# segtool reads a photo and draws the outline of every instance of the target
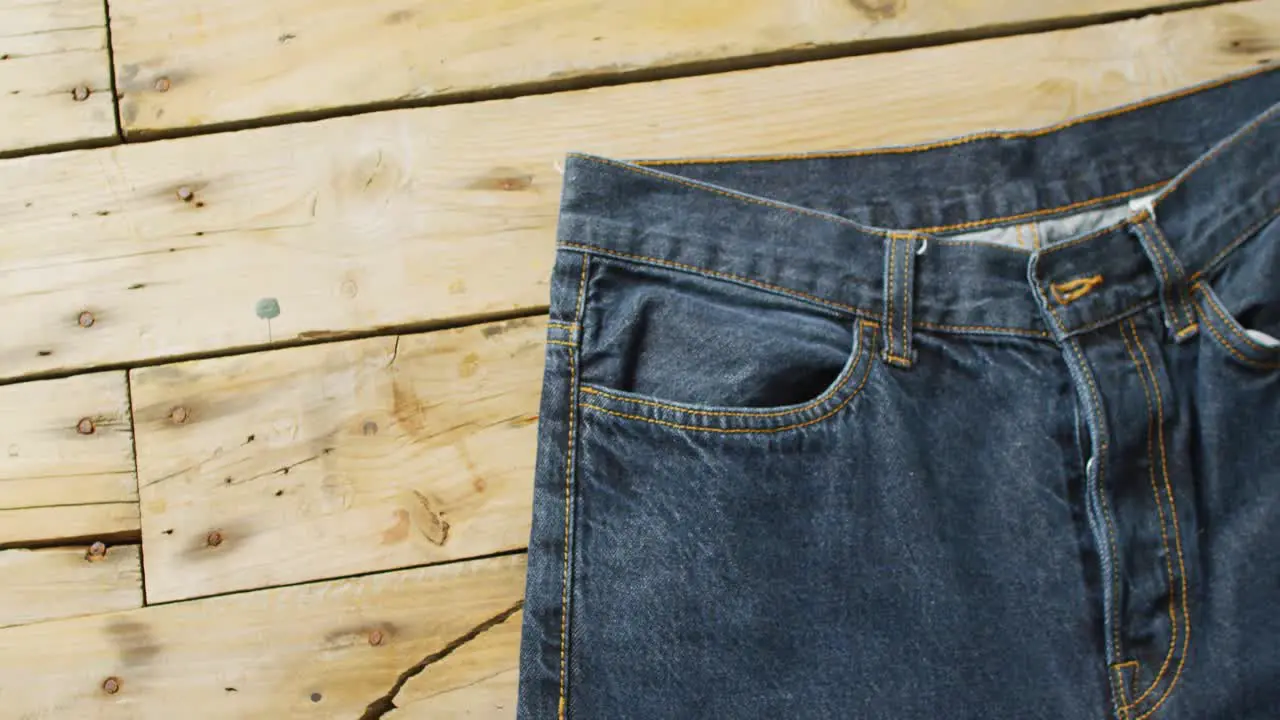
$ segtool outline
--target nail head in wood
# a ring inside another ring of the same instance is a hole
[[[382,644],[384,640],[384,636],[382,630],[374,630],[369,633],[368,641],[371,646],[378,646]]]
[[[115,677],[108,677],[102,682],[102,687],[105,692],[109,694],[114,694],[118,693],[121,687],[121,684],[119,679]]]
[[[167,92],[171,86],[171,82],[169,78],[165,77],[161,77],[155,80],[154,87],[157,92]]]
[[[182,186],[176,190],[178,198],[184,202],[191,202],[194,198],[194,192],[190,187]]]
[[[107,549],[106,544],[100,541],[95,541],[89,548],[87,555],[88,559],[92,560],[101,558],[105,556]]]
[[[220,531],[215,530],[209,533],[206,538],[207,545],[211,547],[217,547],[223,543],[223,537]]]
[[[96,428],[92,418],[85,417],[85,418],[80,419],[77,425],[77,433],[84,435],[89,435],[94,433]]]
[[[90,311],[83,311],[78,317],[78,324],[83,328],[91,327],[95,322],[95,317]]]
[[[172,409],[170,413],[170,420],[176,424],[184,424],[189,420],[190,414],[186,408],[182,406],[177,406]]]
[[[83,85],[75,87],[72,91],[72,96],[74,101],[78,102],[82,102],[88,99],[91,94],[91,90],[86,86]]]

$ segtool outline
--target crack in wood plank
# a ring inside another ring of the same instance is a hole
[[[420,674],[429,666],[444,659],[465,645],[489,630],[505,622],[522,609],[525,600],[522,599],[503,611],[476,626],[441,649],[428,655],[399,675],[389,691],[369,704],[358,720],[378,720],[392,710],[397,709],[394,700],[407,681]]]

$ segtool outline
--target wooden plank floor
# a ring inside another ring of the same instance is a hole
[[[242,718],[513,718],[547,290],[563,154],[570,149],[624,157],[783,152],[911,143],[993,128],[1037,127],[1270,62],[1280,46],[1280,0],[1183,4],[1146,0],[907,2],[900,0],[809,0],[679,3],[480,0],[435,3],[217,0],[197,5],[147,0],[0,0],[0,374],[0,696],[0,717],[41,718]]]

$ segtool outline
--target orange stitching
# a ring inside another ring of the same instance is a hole
[[[902,326],[902,349],[904,353],[910,353],[910,338],[908,324],[908,319],[912,313],[911,302],[911,279],[909,275],[911,271],[914,250],[912,246],[912,241],[908,240],[903,250],[902,275],[902,290],[904,294],[902,298],[902,307],[900,311]],[[909,359],[906,364],[910,364]]]
[[[1265,369],[1273,369],[1280,368],[1280,363],[1270,363],[1249,358],[1242,353],[1236,348],[1222,335],[1214,328],[1214,322],[1206,322],[1206,326],[1218,341],[1220,346],[1229,352],[1240,361],[1254,367]]]
[[[547,339],[545,342],[549,344],[559,345],[569,347],[577,347],[576,343],[558,340],[552,339]]]
[[[575,449],[574,441],[575,419],[574,408],[578,400],[574,396],[577,388],[576,367],[574,353],[570,352],[568,358],[570,374],[567,446],[566,450],[564,540],[562,583],[561,630],[560,639],[560,681],[558,711],[559,720],[565,720],[566,715],[567,677],[567,639],[568,587],[570,556],[570,528],[571,488]],[[585,294],[589,262],[589,256],[584,254],[580,259],[582,264],[575,321],[581,322]]]
[[[1051,290],[1056,300],[1062,305],[1067,305],[1087,295],[1103,283],[1103,276],[1099,274],[1057,283],[1051,284]]]
[[[1015,241],[1019,248],[1024,248],[1024,243],[1022,235],[1023,234],[1022,229],[1023,225],[1016,224],[1012,227],[1015,231]],[[1031,246],[1030,243],[1027,243],[1026,247],[1030,250]]]
[[[885,323],[887,338],[885,353],[888,358],[894,351],[893,317],[897,303],[895,294],[896,258],[897,241],[891,239],[889,243],[889,265],[886,273],[888,280],[888,292],[885,298],[886,307],[885,314]]]
[[[772,285],[741,276],[724,273],[686,264],[651,257],[643,256],[578,244],[562,243],[561,247],[599,253],[607,256],[651,262],[659,265],[692,271],[712,276],[735,281],[812,300],[828,306],[837,307],[861,315],[871,315],[872,313],[850,305],[828,300],[824,298],[788,288]]]
[[[1175,333],[1175,336],[1180,339],[1194,334],[1199,328],[1198,323],[1192,323],[1192,324]]]
[[[1238,235],[1206,263],[1204,268],[1190,276],[1189,281],[1193,283],[1200,279],[1204,274],[1214,268],[1218,262],[1261,229],[1280,213],[1280,206],[1276,206],[1261,219],[1248,227]]]
[[[576,372],[573,354],[569,353],[570,384],[569,389],[570,397],[568,417],[569,422],[566,455],[565,484],[564,545],[562,579],[562,595],[560,645],[560,691],[558,716],[560,720],[564,720],[566,703],[567,663],[566,645],[567,641],[567,619],[570,525],[571,480],[573,464],[574,446],[574,401],[572,397],[574,387],[576,383]]]
[[[580,285],[575,314],[575,322],[581,322],[586,290],[586,286],[588,266],[588,257],[584,255],[582,258],[582,266],[580,278]]]
[[[1004,216],[973,221],[951,225],[936,226],[916,229],[916,232],[925,233],[976,228],[1000,223],[1027,219],[1066,212],[1121,199],[1146,192],[1165,185],[1169,180],[1164,180],[1140,187],[1086,200],[1078,201],[1069,204]],[[1034,249],[1039,249],[1038,242]]]
[[[646,399],[626,397],[606,389],[583,385],[580,392],[609,398],[620,402],[641,405],[678,412],[683,414],[722,417],[745,417],[762,418],[779,417],[799,413],[820,405],[838,392],[845,386],[864,355],[864,347],[868,342],[866,327],[878,327],[873,323],[863,321],[859,330],[858,347],[849,364],[829,389],[822,395],[802,406],[783,410],[762,412],[700,410]]]
[[[886,354],[885,359],[891,361],[895,361],[904,365],[910,365],[912,361],[908,357],[891,354]]]
[[[735,199],[771,208],[810,216],[850,226],[869,234],[893,238],[912,237],[916,234],[971,229],[996,225],[1007,222],[1056,214],[1121,199],[1153,190],[1167,185],[1170,180],[1164,180],[1139,187],[1051,208],[1044,208],[1015,214],[946,225],[932,226],[907,230],[890,230],[861,224],[840,216],[803,207],[767,200],[706,183],[695,182],[671,173],[647,170],[646,167],[654,164],[640,161],[623,162],[601,157],[570,153],[574,157],[611,166]]]
[[[867,367],[859,384],[845,400],[825,414],[804,422],[775,428],[758,429],[754,428],[715,428],[683,424],[623,413],[587,403],[583,403],[583,407],[626,419],[646,422],[677,429],[725,434],[768,434],[806,427],[822,421],[836,414],[858,396],[868,381],[873,363],[868,355],[864,355],[861,361]]]
[[[570,155],[588,161],[605,164],[674,183],[716,194],[736,200],[803,215],[810,216],[848,226],[869,234],[890,237],[910,234],[904,231],[891,231],[864,225],[840,216],[794,205],[788,205],[725,189],[706,183],[696,182],[675,174],[650,170],[635,163],[623,162],[601,157],[576,154]]]
[[[1033,244],[1033,249],[1038,252],[1041,248],[1042,242],[1038,226],[1037,224],[1033,222],[1029,226]],[[1126,195],[1141,192],[1141,188],[1124,194]],[[1106,200],[1111,198],[1102,198]],[[1115,195],[1110,197],[1116,197]]]
[[[1163,258],[1164,254],[1159,246],[1159,242],[1144,223],[1136,226],[1144,237],[1151,237],[1154,245],[1153,252],[1161,277],[1161,295],[1168,300],[1168,308],[1174,322],[1180,324],[1182,320],[1178,317],[1179,303],[1171,284],[1171,276],[1167,269]],[[1154,217],[1144,210],[1142,222],[1150,221],[1151,226],[1154,227]],[[1188,322],[1194,322],[1194,318],[1188,318]]]
[[[1231,318],[1221,306],[1220,302],[1216,296],[1207,292],[1202,282],[1192,286],[1192,291],[1200,291],[1207,305],[1221,318],[1225,327],[1236,337],[1254,349],[1265,352],[1271,352],[1275,350],[1256,342],[1238,327],[1238,323]]]
[[[1042,136],[1088,122],[1105,119],[1148,107],[1165,103],[1219,87],[1276,69],[1276,65],[1267,65],[1241,73],[1220,78],[1131,103],[1082,115],[1039,128],[1008,131],[987,131],[949,139],[913,145],[842,151],[708,158],[675,158],[637,161],[644,165],[717,164],[787,160],[828,159],[877,154],[906,154],[953,146],[988,139],[1016,139]]]
[[[1105,477],[1106,455],[1109,446],[1106,439],[1101,415],[1102,407],[1099,394],[1088,365],[1082,352],[1074,340],[1068,339],[1063,344],[1071,348],[1081,365],[1081,373],[1087,382],[1094,405],[1091,412],[1097,422],[1100,440],[1097,450],[1098,462],[1098,494],[1101,502],[1107,527],[1109,551],[1113,560],[1118,557],[1114,526],[1111,516],[1110,505],[1105,493]],[[1121,651],[1118,615],[1118,605],[1112,604],[1112,624],[1113,644],[1118,655]],[[1065,335],[1066,330],[1055,308],[1045,299],[1044,306],[1049,312],[1061,332]],[[1112,598],[1117,598],[1119,593],[1118,574],[1113,564],[1112,571]]]
[[[1162,474],[1164,479],[1166,494],[1169,500],[1172,522],[1174,529],[1173,535],[1179,563],[1181,604],[1185,629],[1182,645],[1182,651],[1176,671],[1169,685],[1151,708],[1136,720],[1144,720],[1153,714],[1167,699],[1176,685],[1185,666],[1191,630],[1187,592],[1187,579],[1176,502],[1168,475],[1167,456],[1164,439],[1162,393],[1157,375],[1143,344],[1139,341],[1137,345],[1143,357],[1144,363],[1153,383],[1157,404],[1158,433]],[[1139,703],[1150,694],[1161,678],[1159,673],[1151,685],[1134,703]],[[1134,337],[1139,338],[1136,324],[1130,317],[1130,324]]]
[[[1122,703],[1118,710],[1123,720],[1127,720],[1129,717],[1126,688],[1126,684],[1122,669],[1131,665],[1135,667],[1135,674],[1140,667],[1138,661],[1128,661],[1123,663],[1119,663],[1112,666],[1113,674],[1113,682],[1116,686]]]
[[[576,328],[576,324],[570,323],[566,323],[555,321],[549,321],[545,324],[549,327],[553,327],[560,328],[568,330],[572,330]]]
[[[1171,634],[1167,653],[1152,685],[1152,689],[1166,671],[1172,657],[1178,634],[1174,605],[1173,573],[1170,549],[1167,542],[1168,532],[1163,504],[1160,499],[1155,477],[1155,458],[1152,437],[1155,432],[1155,422],[1153,418],[1153,407],[1146,377],[1138,363],[1138,358],[1121,322],[1120,332],[1127,351],[1135,368],[1138,372],[1148,411],[1148,434],[1147,438],[1150,482],[1154,500],[1157,506],[1162,533],[1161,538],[1164,549],[1167,578],[1167,591],[1169,595],[1168,611],[1171,625]],[[1125,701],[1126,709],[1135,706],[1150,693],[1151,687],[1144,694],[1130,703]],[[1141,341],[1134,326],[1134,343],[1141,345]]]
[[[827,306],[839,308],[861,316],[869,316],[874,314],[859,307],[837,302],[792,289],[765,283],[741,276],[724,273],[682,263],[579,244],[561,243],[559,247],[620,258],[649,262],[659,265],[705,274],[711,276],[738,282],[807,299]],[[981,330],[1038,337],[1051,337],[1051,332],[1011,327],[1001,327],[981,325],[959,325],[937,324],[921,321],[914,321],[911,326],[948,331]]]
[[[1185,280],[1186,275],[1184,267],[1177,256],[1167,238],[1156,222],[1154,216],[1152,216],[1151,228],[1155,237],[1161,244],[1167,253],[1172,262],[1172,266],[1176,268]]]

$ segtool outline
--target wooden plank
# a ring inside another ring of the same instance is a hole
[[[141,369],[133,372],[148,599],[155,602],[475,556],[525,547],[528,538],[537,410],[543,353],[543,321],[527,319],[414,336],[376,338]]]
[[[134,471],[131,418],[124,372],[108,372],[47,381],[0,386],[0,458],[0,545],[46,544],[101,535],[114,536],[138,530],[137,489]]]
[[[43,547],[81,542],[137,542],[140,537],[140,517],[137,502],[119,502],[81,505],[0,510],[0,548],[27,547]]]
[[[321,335],[480,316],[545,305],[563,151],[574,149],[618,156],[777,152],[914,142],[995,127],[1033,127],[1251,67],[1280,43],[1280,3],[1235,3],[1104,26],[888,54],[492,102],[380,113],[320,122],[0,162],[0,213],[0,301],[8,311],[1,318],[0,377],[296,341]],[[97,319],[88,329],[76,324],[82,311]]]
[[[105,5],[99,0],[0,0],[0,154],[36,147],[113,139],[116,131],[106,36]]]
[[[656,4],[650,0],[616,0],[606,3],[577,0],[446,0],[425,6],[412,0],[374,0],[355,4],[341,0],[273,0],[257,3],[211,0],[194,7],[162,0],[113,0],[111,15],[126,132],[181,128],[283,114],[321,111],[340,106],[452,96],[514,85],[560,84],[685,65],[700,66],[758,54],[782,55],[858,48],[942,33],[974,35],[1003,28],[1069,21],[1161,7],[1161,0],[1044,0],[1018,3],[1005,0],[976,0],[964,3],[908,3],[903,0],[729,0]]]
[[[134,545],[108,546],[102,555],[90,555],[86,547],[63,547],[34,550],[0,550],[0,577],[5,578],[0,593],[0,627],[135,608],[142,606],[142,584],[139,545]]]
[[[410,678],[394,698],[396,709],[386,713],[387,720],[436,720],[440,718],[461,718],[509,720],[514,716],[517,701],[521,613],[517,613],[509,621],[495,627],[441,660],[441,664],[450,666],[448,672],[423,673]]]
[[[241,594],[10,628],[0,631],[0,703],[7,718],[172,719],[176,714],[187,720],[238,718],[359,718],[370,705],[391,693],[400,675],[415,669],[444,685],[459,686],[450,675],[472,673],[471,666],[446,661],[472,643],[486,641],[488,633],[516,624],[525,580],[522,555]]]

